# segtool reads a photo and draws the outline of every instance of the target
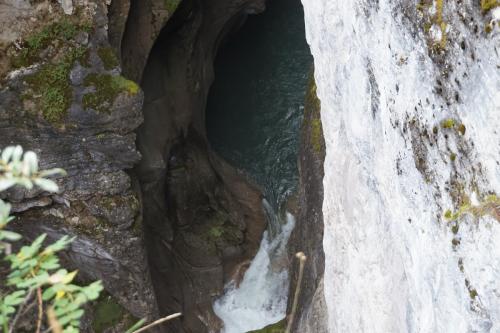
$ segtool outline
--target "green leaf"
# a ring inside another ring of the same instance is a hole
[[[4,297],[3,301],[5,305],[10,306],[15,306],[20,304],[23,302],[26,291],[24,290],[17,290],[19,291],[14,291],[14,292]]]
[[[56,292],[55,288],[52,286],[51,286],[43,292],[42,297],[43,300],[46,301],[51,299],[55,296]]]
[[[68,236],[64,236],[58,240],[54,243],[45,248],[44,252],[47,253],[52,253],[57,252],[64,249],[69,244],[75,239],[75,237],[71,238],[68,237]]]
[[[30,151],[29,151],[24,154],[23,169],[23,174],[27,176],[30,176],[34,174],[38,171],[38,160],[37,156],[34,152]]]
[[[146,320],[144,317],[143,319],[141,319],[137,322],[131,327],[125,332],[127,333],[131,333],[135,331],[143,326]]]
[[[10,146],[8,147],[7,147],[2,151],[1,158],[5,163],[9,160],[11,155],[14,148],[15,147]]]
[[[35,184],[41,188],[43,190],[48,192],[55,193],[59,191],[59,188],[57,184],[53,181],[49,179],[41,178],[37,178],[33,180]]]
[[[59,323],[63,326],[64,326],[70,322],[70,321],[81,318],[81,317],[84,313],[84,310],[80,309],[66,315],[59,318],[58,319]]]
[[[16,241],[20,239],[21,237],[21,235],[14,232],[9,231],[5,230],[1,230],[0,233],[0,240],[2,239],[6,239],[10,241]]]
[[[53,168],[55,169],[44,170],[38,173],[38,176],[43,178],[56,175],[60,175],[62,176],[66,175],[66,171],[64,169],[58,168]]]

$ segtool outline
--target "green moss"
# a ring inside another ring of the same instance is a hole
[[[441,127],[446,129],[450,129],[454,127],[455,125],[455,120],[451,118],[450,118],[443,120],[441,123]]]
[[[459,226],[457,222],[455,225],[453,225],[451,229],[454,234],[457,234],[459,230]]]
[[[320,119],[312,119],[311,124],[311,144],[314,150],[319,153],[321,151],[323,136],[322,131],[322,127]]]
[[[474,300],[478,295],[477,290],[475,289],[470,289],[469,291],[469,295],[472,300]]]
[[[500,6],[500,2],[497,0],[481,0],[481,9],[486,12],[487,12],[494,8],[498,6]]]
[[[464,124],[460,124],[457,129],[458,131],[461,135],[465,135],[466,129],[466,128]]]
[[[453,163],[456,159],[457,155],[455,153],[451,153],[450,155],[450,159]]]
[[[440,52],[446,48],[447,40],[447,24],[444,20],[443,15],[443,7],[444,3],[443,0],[422,0],[417,6],[417,10],[423,14],[424,18],[423,31],[430,37],[429,33],[432,27],[434,26],[441,31],[441,38],[438,42],[429,38],[429,40],[431,43],[432,50]],[[436,8],[435,12],[432,16],[429,9],[434,6]]]
[[[111,47],[102,47],[97,50],[98,55],[102,62],[104,67],[106,70],[110,70],[115,68],[119,66],[119,61],[114,51]]]
[[[107,293],[104,293],[98,300],[93,309],[93,318],[92,327],[96,333],[103,333],[106,329],[111,328],[120,323],[125,322],[127,327],[132,325],[135,321],[133,317],[111,296]]]
[[[485,216],[490,216],[500,222],[500,199],[495,195],[489,195],[476,206],[472,206],[470,202],[466,202],[460,206],[457,212],[453,213],[448,209],[445,213],[445,217],[449,220],[456,220],[467,214],[469,214],[477,218]]]
[[[284,319],[279,322],[265,327],[265,328],[258,330],[250,331],[246,333],[284,333],[286,328],[286,319]]]
[[[182,0],[164,0],[164,4],[170,16],[173,14],[179,5],[181,1]]]
[[[15,67],[23,67],[28,66],[40,59],[39,56],[40,52],[56,41],[66,42],[74,38],[79,31],[88,31],[89,27],[87,24],[76,24],[67,19],[62,19],[61,21],[53,23],[45,27],[40,31],[28,36],[21,45],[21,50],[18,56],[14,57],[11,64]]]
[[[318,99],[316,91],[317,89],[316,85],[314,81],[314,77],[311,72],[311,75],[306,96],[305,107],[306,114],[309,114],[309,117],[306,115],[304,122],[305,126],[310,126],[310,143],[313,149],[316,153],[320,153],[323,148],[324,142],[322,126],[320,116],[320,100]]]
[[[139,89],[138,85],[135,82],[128,80],[121,76],[115,76],[107,74],[89,74],[84,81],[84,86],[93,86],[96,91],[83,96],[83,103],[84,107],[93,109],[98,112],[109,112],[113,102],[120,93],[126,93],[130,95],[134,95],[138,93]]]
[[[41,111],[45,120],[54,123],[61,121],[65,116],[72,102],[72,88],[71,90],[69,75],[75,61],[82,57],[85,52],[85,48],[75,48],[70,50],[62,60],[56,64],[46,64],[36,73],[27,78],[27,82],[32,91],[32,95],[24,93],[23,99],[32,99]]]

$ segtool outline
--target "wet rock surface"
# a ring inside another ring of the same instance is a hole
[[[264,10],[263,1],[242,1],[185,1],[179,5],[174,16],[161,32],[153,48],[143,75],[142,84],[145,91],[144,122],[138,132],[138,145],[143,157],[136,170],[142,188],[144,207],[144,220],[148,250],[154,285],[162,314],[182,311],[184,315],[181,321],[173,322],[164,328],[168,332],[195,332],[218,331],[222,325],[211,309],[214,298],[222,294],[224,284],[232,275],[238,264],[252,258],[257,251],[266,222],[261,203],[262,195],[257,187],[248,182],[246,177],[219,158],[211,149],[206,138],[205,123],[205,106],[209,88],[213,80],[213,61],[219,45],[230,31],[238,27],[249,12]]]
[[[323,179],[324,173],[323,164],[325,156],[325,147],[320,116],[320,102],[317,96],[313,75],[311,73],[304,109],[304,118],[301,133],[301,140],[299,154],[299,188],[297,202],[297,214],[296,225],[290,239],[288,248],[290,257],[294,257],[295,253],[302,252],[307,256],[302,283],[299,287],[300,291],[294,323],[292,328],[292,332],[317,333],[327,333],[327,318],[323,318],[325,311],[320,311],[325,305],[323,289],[324,262],[323,239],[323,229],[324,229],[322,208],[323,202]],[[299,268],[299,261],[294,259],[290,272],[290,287],[287,313],[290,314],[292,310],[293,296],[297,287]]]

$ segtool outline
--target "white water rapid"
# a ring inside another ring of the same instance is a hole
[[[286,213],[286,222],[279,228],[280,232],[274,238],[269,235],[268,231],[265,232],[258,252],[245,274],[239,286],[231,283],[227,286],[224,295],[214,303],[214,311],[224,322],[223,333],[243,333],[261,328],[279,321],[284,318],[286,313],[288,286],[289,282],[286,259],[286,245],[295,224],[293,215]],[[277,217],[268,203],[264,202],[264,206],[270,217]],[[274,222],[281,223],[278,217]]]
[[[302,0],[305,9],[306,33],[315,61],[315,75],[320,101],[326,148],[323,213],[325,221],[324,249],[326,257],[325,284],[329,332],[500,332],[500,203],[496,195],[500,195],[500,29],[494,23],[492,32],[487,32],[488,23],[500,14],[500,8],[482,12],[479,0],[449,1],[369,0]]]

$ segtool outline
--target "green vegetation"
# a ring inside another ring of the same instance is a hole
[[[36,324],[36,332],[79,333],[80,320],[84,313],[83,307],[86,303],[99,299],[95,307],[94,331],[101,332],[119,323],[128,326],[133,324],[134,318],[108,295],[98,298],[103,288],[100,280],[84,287],[72,283],[78,271],[69,272],[61,267],[57,254],[66,248],[73,240],[66,236],[45,247],[46,234],[39,235],[30,245],[22,246],[17,253],[12,253],[13,243],[22,239],[21,235],[8,229],[8,224],[15,218],[10,215],[11,205],[0,199],[0,258],[7,264],[2,266],[1,276],[6,278],[0,289],[0,333],[18,332],[20,320]],[[38,170],[38,155],[30,151],[24,153],[20,146],[6,148],[0,152],[0,193],[15,186],[21,186],[29,190],[36,186],[49,193],[55,193],[59,191],[58,185],[48,177],[65,174],[62,169]],[[141,328],[146,320],[141,319],[125,332],[132,333]],[[176,318],[181,314],[176,314],[171,318]]]
[[[494,8],[498,6],[500,6],[500,2],[497,0],[481,0],[481,9],[486,12],[487,12]]]
[[[248,333],[284,333],[286,328],[286,319],[284,319],[279,322],[265,327],[265,328],[258,330],[247,332]]]
[[[32,90],[32,94],[24,94],[22,99],[32,99],[37,105],[42,112],[44,118],[48,121],[54,123],[61,121],[64,117],[72,102],[72,90],[70,86],[70,82],[69,75],[75,61],[85,55],[85,49],[83,47],[71,49],[59,63],[55,64],[50,63],[43,66],[38,72],[27,78],[27,82]]]
[[[321,152],[323,136],[322,129],[321,120],[318,118],[311,120],[311,143],[313,148],[317,153]]]
[[[450,155],[450,159],[453,163],[456,159],[457,155],[455,153],[451,153]]]
[[[488,215],[500,222],[500,198],[495,195],[488,195],[485,199],[476,206],[474,206],[468,201],[463,204],[459,207],[458,211],[453,213],[449,210],[446,211],[444,215],[446,219],[453,221],[457,220],[463,216],[467,214],[473,215],[475,218],[486,216]]]
[[[92,327],[95,333],[101,333],[121,323],[126,326],[130,326],[134,324],[137,320],[131,316],[129,312],[126,310],[119,304],[116,301],[112,296],[105,292],[97,301],[93,308],[93,318]]]
[[[450,118],[443,120],[441,123],[441,127],[446,129],[450,129],[454,127],[455,125],[455,120],[451,118]]]
[[[306,114],[310,114],[310,119],[308,125],[308,116],[305,117],[305,122],[306,126],[310,125],[310,143],[313,149],[317,153],[321,153],[324,143],[323,133],[320,115],[321,104],[316,92],[317,88],[314,81],[314,77],[311,73],[310,77],[309,84],[306,96],[305,106],[305,110]]]
[[[84,95],[83,102],[84,107],[93,109],[98,112],[109,112],[113,102],[120,93],[127,93],[130,95],[134,95],[138,93],[139,89],[138,85],[134,82],[126,79],[122,76],[115,76],[108,74],[89,74],[84,81],[84,86],[92,86],[95,88],[95,92]]]
[[[457,129],[458,131],[461,135],[465,135],[466,129],[466,128],[464,124],[460,124]]]
[[[164,0],[165,7],[167,10],[170,16],[173,14],[179,5],[181,1],[182,0]]]
[[[0,254],[4,260],[10,264],[4,287],[0,292],[0,327],[3,333],[16,331],[17,319],[29,315],[30,311],[24,311],[29,307],[34,306],[37,310],[37,319],[32,321],[36,324],[36,331],[40,333],[42,326],[49,327],[54,331],[61,332],[78,332],[79,321],[84,312],[82,308],[85,303],[97,299],[102,288],[100,280],[85,287],[71,284],[78,271],[69,272],[61,268],[57,253],[68,246],[73,240],[65,236],[52,244],[42,248],[47,235],[41,234],[29,245],[25,245],[16,253],[11,253],[12,244],[10,243],[21,239],[21,235],[7,229],[7,225],[14,218],[10,216],[10,205],[0,199]],[[0,192],[17,185],[30,189],[36,186],[47,192],[58,192],[57,183],[45,177],[64,173],[59,169],[38,171],[38,160],[36,154],[28,151],[24,155],[21,146],[4,148],[0,158]]]
[[[102,47],[97,50],[98,55],[102,62],[104,67],[106,70],[110,70],[115,68],[119,66],[119,61],[114,51],[111,47]]]
[[[430,33],[432,27],[434,26],[441,31],[441,36],[440,41],[432,40],[432,45],[433,49],[437,51],[446,49],[447,39],[447,24],[444,20],[443,15],[443,0],[423,0],[415,6],[424,16],[425,22],[423,27],[426,34]],[[435,8],[435,14],[431,16],[429,13],[430,9],[434,4]]]
[[[50,45],[58,41],[67,42],[75,37],[79,31],[90,31],[91,27],[89,24],[76,24],[66,19],[51,24],[45,27],[40,31],[29,36],[25,40],[22,44],[22,48],[19,55],[15,57],[12,61],[14,67],[23,67],[28,66],[40,59],[39,56],[40,52],[46,49]]]

